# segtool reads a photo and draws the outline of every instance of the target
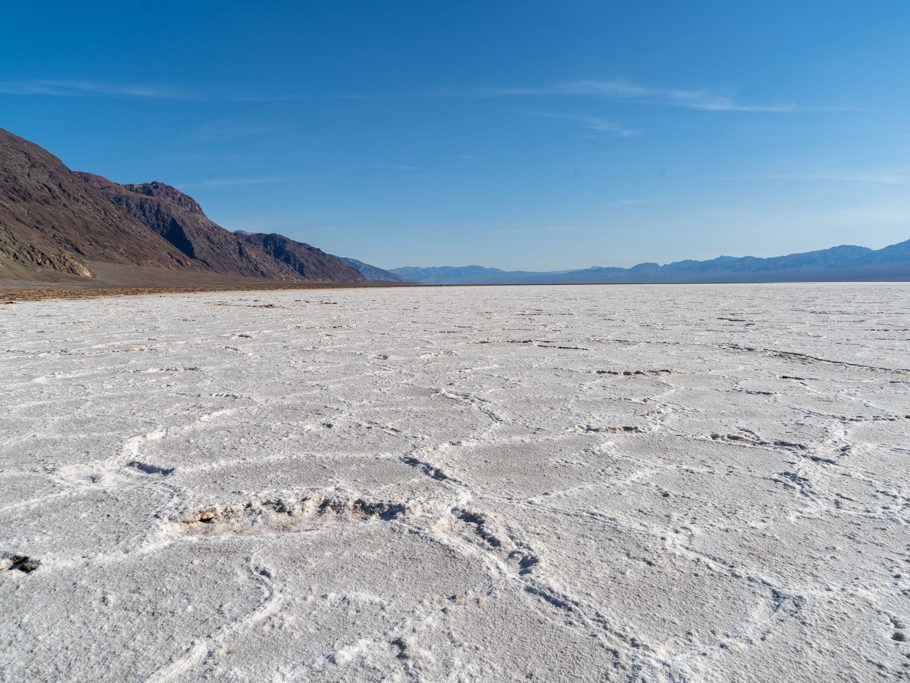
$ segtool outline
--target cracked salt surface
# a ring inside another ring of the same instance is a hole
[[[389,289],[180,295],[14,304],[0,314],[0,681],[111,680],[352,680],[881,681],[910,679],[910,286],[904,284]]]

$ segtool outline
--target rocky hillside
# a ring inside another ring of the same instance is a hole
[[[316,281],[320,282],[361,283],[371,280],[350,264],[315,247],[275,234],[232,233],[209,219],[195,199],[164,183],[118,184],[95,174],[71,172],[60,160],[42,148],[0,128],[0,282],[91,282],[107,285],[178,285],[239,283],[258,280],[293,282]]]
[[[139,222],[127,215],[87,185],[81,177],[68,169],[59,159],[40,147],[0,128],[0,278],[22,280],[78,280],[92,277],[97,263],[129,264],[171,271],[202,271],[203,267]]]
[[[341,259],[315,247],[275,233],[230,232],[212,221],[193,198],[165,183],[119,184],[96,174],[70,171],[59,159],[35,144],[0,128],[0,282],[90,282],[103,285],[179,286],[233,284],[258,281],[358,283],[401,280],[396,276],[358,261]]]
[[[341,282],[363,282],[367,280],[359,271],[342,259],[331,255],[313,246],[293,240],[277,233],[251,233],[240,231],[233,233],[237,239],[251,248],[264,253],[279,263],[289,268],[300,277],[309,280]]]
[[[187,257],[208,270],[223,274],[281,280],[298,280],[309,279],[287,265],[270,257],[256,246],[247,242],[210,220],[195,200],[172,187],[160,182],[137,184],[118,184],[93,174],[80,173],[84,180],[112,203],[162,237]]]

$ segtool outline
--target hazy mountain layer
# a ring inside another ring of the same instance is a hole
[[[910,280],[910,240],[876,250],[860,246],[844,245],[821,250],[768,258],[723,256],[705,261],[685,260],[663,265],[655,263],[642,263],[630,268],[605,267],[553,272],[509,271],[473,265],[460,267],[407,267],[392,269],[394,273],[410,281],[423,284],[642,283],[818,281]]]
[[[407,282],[408,280],[393,272],[376,267],[353,258],[345,257],[338,257],[342,260],[349,264],[365,277],[367,280],[375,282]]]

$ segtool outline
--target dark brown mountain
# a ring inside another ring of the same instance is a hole
[[[187,257],[207,269],[218,273],[276,280],[300,280],[304,278],[285,264],[276,261],[257,248],[238,239],[234,234],[211,221],[193,199],[170,186],[159,182],[140,184],[118,184],[96,175],[81,173],[86,182],[119,208],[162,237]]]
[[[95,174],[71,172],[61,161],[42,148],[0,128],[0,281],[69,282],[90,282],[101,285],[181,286],[254,283],[260,281],[359,283],[368,280],[354,266],[319,249],[276,234],[231,233],[209,219],[194,199],[165,183],[118,184]]]
[[[193,198],[164,183],[118,184],[96,175],[81,173],[86,182],[114,204],[164,238],[189,258],[210,270],[221,274],[288,281],[363,282],[363,276],[345,262],[318,249],[276,234],[256,235],[230,232],[210,220]]]
[[[198,272],[204,269],[160,237],[124,213],[89,187],[80,176],[72,172],[58,159],[42,148],[0,128],[0,279],[66,281],[90,278],[109,264],[133,265],[171,272]]]
[[[296,241],[279,234],[251,233],[239,231],[234,234],[238,239],[254,248],[262,251],[280,263],[285,264],[301,277],[311,280],[346,282],[363,282],[367,279],[356,269],[342,259],[329,254],[313,246]]]

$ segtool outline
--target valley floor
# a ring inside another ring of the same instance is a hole
[[[17,303],[0,308],[0,681],[341,680],[896,681],[910,676],[910,284],[378,288],[237,292]]]
[[[354,284],[313,282],[261,282],[255,283],[226,283],[210,285],[160,286],[81,286],[77,285],[59,286],[52,284],[43,284],[39,286],[22,286],[22,283],[8,283],[0,282],[0,305],[24,301],[37,301],[51,299],[79,299],[120,296],[164,295],[194,293],[239,291],[262,292],[278,290],[337,289],[356,287],[390,287],[410,286],[402,283],[358,283]]]

